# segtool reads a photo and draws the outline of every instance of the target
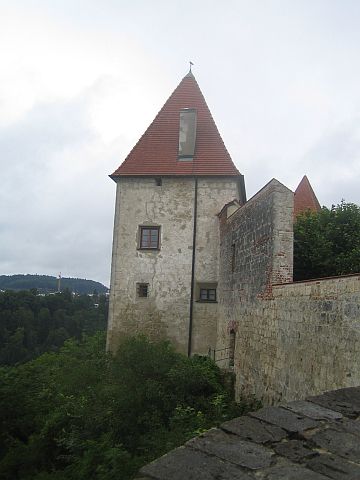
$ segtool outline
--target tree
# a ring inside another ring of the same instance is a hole
[[[105,332],[81,340],[68,340],[58,352],[44,354],[32,361],[13,367],[0,367],[0,479],[43,480],[112,480],[133,478],[141,466],[184,442],[198,433],[244,412],[244,405],[236,405],[219,369],[210,359],[198,357],[188,358],[176,352],[168,342],[151,343],[144,337],[124,338],[116,355],[112,356],[105,353]],[[257,405],[247,405],[247,409],[254,409]]]
[[[352,203],[346,203],[343,199],[341,203],[329,209],[324,206],[320,212],[308,211],[299,215],[294,226],[294,280],[301,280],[356,273],[360,272],[360,207]]]
[[[59,294],[42,296],[35,291],[8,291],[0,293],[0,364],[11,365],[27,361],[46,351],[55,350],[62,346],[65,340],[71,337],[79,339],[85,334],[89,335],[106,328],[107,308],[106,296],[100,295],[98,299],[98,308],[95,308],[93,299],[87,295],[74,296],[68,291]]]

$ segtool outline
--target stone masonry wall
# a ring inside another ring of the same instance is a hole
[[[109,349],[114,351],[121,335],[141,333],[155,339],[163,337],[169,339],[179,351],[186,354],[188,345],[194,216],[195,179],[183,177],[175,178],[165,177],[158,186],[154,178],[122,178],[118,180],[114,232],[108,334],[107,344]],[[217,284],[219,268],[219,231],[217,214],[224,204],[238,197],[238,181],[233,178],[198,178],[195,281],[197,287],[204,283]],[[198,303],[199,288],[195,288],[193,320],[192,352],[206,354],[210,345],[214,349],[216,340],[217,303]],[[153,251],[139,250],[138,245],[139,225],[160,226],[160,249]],[[136,283],[146,283],[150,286],[148,298],[138,298],[136,291]]]
[[[238,317],[238,330],[235,357],[235,367],[237,375],[237,393],[253,394],[267,403],[275,403],[297,399],[303,396],[316,394],[335,388],[355,386],[360,385],[360,276],[353,276],[273,286],[271,297],[255,300],[250,309],[243,310],[244,315]]]
[[[108,337],[107,341],[109,350],[115,350],[120,337],[125,334],[144,334],[154,339],[169,338],[179,351],[186,353],[187,349],[189,306],[191,278],[194,190],[193,179],[163,179],[161,187],[157,185],[154,178],[122,178],[118,181],[115,217],[109,314]],[[154,251],[138,250],[139,225],[160,226],[160,249]],[[150,295],[146,298],[137,298],[136,283],[148,283]]]
[[[294,283],[290,283],[292,267],[292,197],[285,187],[273,180],[248,203],[228,219],[220,218],[221,240],[220,282],[221,296],[217,347],[220,351],[230,345],[230,331],[236,332],[234,359],[237,395],[254,395],[267,403],[293,400],[309,395],[317,394],[329,389],[360,385],[360,276],[358,275]],[[232,270],[232,246],[235,242],[236,249],[235,264]],[[218,363],[223,367],[229,366],[229,360],[225,358]]]
[[[195,279],[195,288],[193,316],[192,353],[207,355],[209,347],[215,348],[216,342],[218,311],[218,303],[199,302],[200,287],[212,284],[217,286],[219,275],[219,259],[220,245],[219,224],[217,216],[223,205],[234,199],[239,197],[237,180],[217,178],[198,179],[197,235],[196,244]]]
[[[360,476],[360,387],[331,391],[319,396],[312,396],[303,400],[287,403],[277,407],[269,406],[235,419],[226,422],[190,440],[184,445],[170,452],[142,468],[135,480],[330,480],[358,480]]]
[[[236,331],[254,301],[270,294],[272,283],[292,281],[293,235],[292,223],[293,213],[293,193],[279,182],[275,178],[243,206],[227,219],[224,211],[220,219],[220,258],[219,295],[220,301],[217,334],[217,350],[225,353],[225,358],[228,353],[230,330]],[[220,366],[226,366],[226,362],[220,362]]]

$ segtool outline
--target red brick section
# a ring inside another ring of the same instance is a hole
[[[239,172],[234,165],[220,135],[199,87],[193,75],[189,73],[182,80],[123,163],[111,176],[112,178],[121,176],[190,175],[239,176]],[[194,161],[178,161],[179,117],[181,108],[195,108],[197,112],[197,131]]]
[[[294,217],[303,212],[307,210],[315,211],[319,211],[321,208],[318,200],[316,196],[306,175],[302,179],[300,183],[295,191],[294,198]]]

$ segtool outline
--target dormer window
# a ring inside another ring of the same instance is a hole
[[[181,109],[180,113],[179,132],[179,142],[178,161],[192,161],[195,151],[196,136],[197,118],[197,114],[196,109],[192,108],[188,108],[184,109]]]

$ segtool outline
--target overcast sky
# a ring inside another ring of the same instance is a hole
[[[117,168],[187,71],[189,59],[195,63],[193,71],[233,160],[245,177],[248,198],[274,177],[293,190],[306,173],[322,205],[330,206],[342,200],[360,204],[360,4],[357,0],[215,0],[0,0],[0,157],[1,175],[0,198],[0,274],[31,273],[83,277],[109,284],[115,185],[107,176]]]

